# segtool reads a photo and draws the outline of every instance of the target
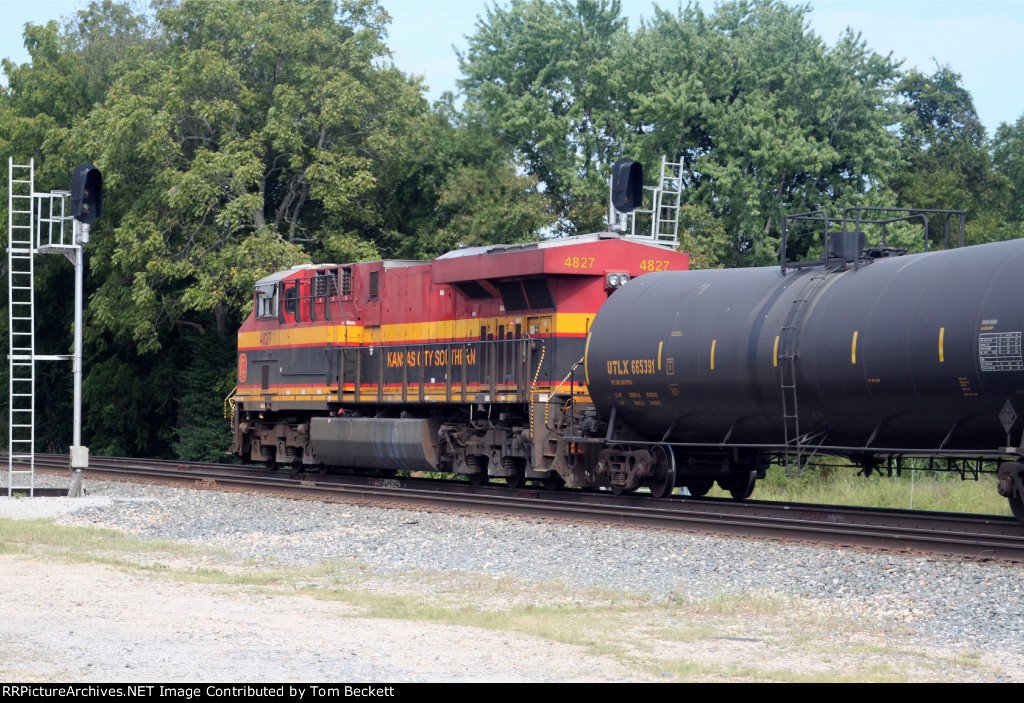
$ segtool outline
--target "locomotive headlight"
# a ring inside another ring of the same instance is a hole
[[[617,288],[627,283],[629,279],[629,275],[625,273],[611,273],[606,276],[607,288]]]

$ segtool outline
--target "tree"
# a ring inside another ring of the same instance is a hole
[[[963,86],[961,77],[948,66],[939,66],[933,75],[927,76],[914,69],[908,72],[895,88],[901,100],[902,121],[900,155],[891,183],[899,205],[905,207],[966,210],[968,216],[967,225],[968,242],[975,243],[999,238],[1001,204],[1007,196],[1005,180],[994,170],[985,131],[975,109],[971,95]],[[934,216],[929,223],[929,238],[933,244],[942,243],[945,220]],[[951,238],[957,233],[953,222]]]
[[[993,154],[994,165],[998,173],[1007,181],[1007,198],[1003,216],[1011,230],[1017,233],[1012,236],[1020,236],[1024,231],[1024,115],[1012,124],[1004,123],[1000,125],[996,132]]]
[[[513,2],[508,10],[492,9],[478,25],[462,64],[467,110],[479,113],[551,196],[562,219],[562,233],[595,228],[601,225],[607,194],[604,183],[612,162],[624,152],[648,165],[658,163],[661,154],[682,158],[687,236],[721,265],[769,264],[776,256],[781,214],[839,204],[873,203],[887,199],[883,184],[895,155],[891,88],[898,76],[898,64],[869,50],[859,36],[849,32],[831,49],[808,30],[804,17],[808,9],[771,2],[727,1],[708,16],[695,4],[673,13],[655,9],[655,17],[630,34],[615,2]]]
[[[592,0],[545,2],[541,0],[513,0],[509,8],[488,7],[485,19],[479,21],[466,53],[459,56],[467,113],[496,135],[529,175],[542,184],[559,219],[558,232],[592,231],[602,225],[605,211],[605,180],[610,165],[620,153],[622,132],[614,115],[612,82],[620,78],[615,54],[628,37],[618,0]]]
[[[4,64],[10,88],[0,93],[0,143],[12,153],[37,159],[37,190],[67,186],[68,173],[80,162],[93,162],[104,173],[104,216],[94,224],[87,256],[86,363],[86,433],[96,451],[196,457],[211,439],[205,426],[221,422],[219,382],[234,373],[234,332],[252,299],[252,284],[263,275],[298,263],[437,255],[447,244],[521,240],[549,221],[533,180],[520,174],[487,133],[470,129],[449,105],[430,109],[419,82],[388,65],[384,39],[388,16],[373,0],[297,0],[293,2],[153,0],[149,12],[130,3],[101,0],[64,22],[28,27],[24,35],[33,61],[24,65]],[[70,345],[70,279],[58,260],[39,267],[37,305],[46,311],[55,346]],[[68,398],[62,389],[44,388],[41,406],[58,416]],[[66,443],[65,423],[49,429],[54,444]],[[488,209],[483,222],[467,215],[478,207]]]

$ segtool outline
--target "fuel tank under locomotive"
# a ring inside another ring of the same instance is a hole
[[[777,449],[798,435],[837,454],[896,453],[887,450],[995,452],[1009,441],[1004,422],[1014,419],[1011,442],[1021,442],[1019,413],[1024,414],[1024,365],[1021,342],[1024,325],[1024,239],[874,261],[837,271],[816,266],[780,273],[779,267],[656,273],[637,278],[610,297],[592,322],[586,354],[587,381],[595,405],[606,419],[614,407],[618,417],[648,439],[700,445],[749,445]]]

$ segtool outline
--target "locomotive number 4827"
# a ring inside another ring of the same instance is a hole
[[[649,259],[640,261],[639,268],[643,271],[650,272],[665,271],[669,270],[669,260],[657,260]]]

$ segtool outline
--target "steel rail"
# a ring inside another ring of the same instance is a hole
[[[260,468],[168,461],[91,457],[86,478],[136,479],[189,485],[194,487],[269,492],[314,499],[521,516],[568,521],[783,540],[847,547],[855,547],[1018,562],[1024,562],[1024,525],[1009,517],[850,507],[679,497],[656,499],[640,494],[616,496],[606,491],[547,491],[537,488],[510,489],[499,485],[472,486],[464,482],[408,478],[389,478],[273,472]],[[37,468],[68,469],[68,457],[57,455],[36,455]]]

